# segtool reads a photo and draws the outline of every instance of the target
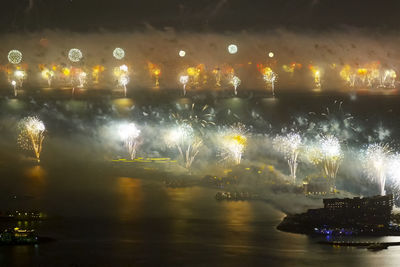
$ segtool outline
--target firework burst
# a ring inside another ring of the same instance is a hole
[[[118,129],[118,132],[125,145],[129,153],[131,160],[135,158],[138,145],[139,144],[138,140],[141,131],[138,129],[134,123],[128,123],[124,124],[121,124]]]
[[[323,112],[319,113],[315,113],[311,112],[309,117],[301,119],[303,122],[297,121],[298,126],[308,135],[311,137],[319,135],[321,133],[324,135],[329,135],[337,137],[340,141],[346,144],[349,142],[359,141],[358,135],[361,131],[360,126],[354,123],[354,117],[349,113],[344,112],[342,106],[342,102],[335,101],[331,107],[327,107]],[[304,125],[300,125],[301,122]]]
[[[24,149],[29,150],[33,150],[36,158],[39,163],[40,161],[40,155],[42,150],[42,146],[45,135],[45,126],[43,122],[36,117],[27,117],[23,119],[19,122],[20,133],[18,139],[18,144]]]
[[[27,75],[25,71],[21,69],[17,69],[14,73],[14,78],[11,82],[11,83],[13,86],[15,96],[17,96],[17,88],[22,88],[23,86],[24,80],[26,79]]]
[[[148,62],[148,66],[149,72],[152,77],[154,77],[155,83],[155,88],[159,88],[160,84],[159,83],[159,78],[161,74],[161,68],[157,65],[150,62]]]
[[[184,75],[180,76],[179,80],[180,82],[183,86],[183,94],[186,95],[186,88],[187,84],[189,81],[189,76],[187,75]]]
[[[396,70],[390,69],[386,70],[385,69],[382,79],[382,87],[389,88],[395,88],[396,86],[396,81],[397,75],[395,71]]]
[[[178,106],[180,112],[174,113],[171,114],[171,118],[175,123],[180,124],[184,124],[189,125],[195,130],[200,131],[201,134],[203,134],[203,129],[215,124],[213,121],[215,116],[214,111],[207,105],[201,106],[194,103],[189,107],[188,105]]]
[[[321,70],[316,66],[310,65],[309,68],[311,71],[314,81],[314,83],[315,89],[320,90],[321,88]]]
[[[390,181],[391,188],[398,192],[399,192],[400,188],[400,155],[399,153],[395,153],[391,155],[390,155],[388,163],[387,172],[387,176]],[[399,195],[398,193],[394,196],[398,199],[399,199]]]
[[[182,123],[175,127],[170,129],[166,134],[164,138],[166,143],[168,147],[176,147],[182,159],[185,168],[190,169],[193,163],[201,148],[203,143],[202,139],[196,136],[193,128],[190,124]]]
[[[41,74],[43,79],[47,80],[48,86],[51,87],[52,81],[55,74],[54,71],[50,70],[46,68],[43,68]]]
[[[246,126],[240,123],[232,125],[229,129],[225,130],[220,134],[221,138],[221,153],[220,153],[222,160],[227,161],[231,161],[238,165],[241,163],[242,157],[247,145],[247,131]]]
[[[233,76],[231,80],[230,81],[230,82],[233,86],[234,88],[234,92],[236,96],[237,94],[237,89],[238,87],[241,83],[241,81],[237,76]]]
[[[118,83],[118,86],[122,87],[124,91],[124,95],[126,98],[127,94],[127,87],[126,87],[129,82],[129,69],[127,65],[121,65],[121,66],[114,68],[114,75],[117,79]]]
[[[273,96],[275,96],[275,84],[277,80],[278,77],[276,73],[269,67],[265,67],[261,64],[257,65],[258,68],[263,77],[264,82],[267,89],[271,89]]]
[[[385,187],[388,169],[390,161],[390,155],[391,151],[388,145],[375,143],[374,144],[370,144],[364,152],[363,159],[363,164],[364,170],[368,178],[378,183],[380,190],[380,195],[385,195]],[[396,165],[392,165],[393,168]]]
[[[300,135],[297,133],[292,133],[294,132],[290,133],[285,136],[278,136],[274,138],[273,143],[274,148],[278,151],[283,154],[288,163],[290,170],[291,176],[293,180],[294,184],[296,181],[296,172],[298,164],[298,160],[297,160],[300,149],[302,144],[302,140]]]
[[[317,144],[309,146],[307,150],[307,156],[310,162],[315,165],[321,165],[325,175],[328,179],[330,184],[331,189],[334,193],[335,189],[335,183],[338,170],[343,158],[343,154],[341,148],[340,142],[335,136],[329,135],[321,138]]]

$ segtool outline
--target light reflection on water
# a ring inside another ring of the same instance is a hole
[[[118,196],[119,194],[120,202],[118,209],[119,217],[121,221],[130,220],[137,216],[140,216],[142,204],[143,194],[141,186],[141,180],[139,179],[124,177],[116,177]]]
[[[26,169],[24,175],[27,178],[24,181],[23,186],[25,194],[36,198],[41,198],[45,193],[45,192],[47,185],[47,174],[43,167],[39,166],[41,165],[35,165],[37,166],[30,167]]]
[[[57,242],[31,247],[0,247],[0,253],[5,256],[0,262],[41,263],[49,262],[56,265],[62,263],[79,264],[100,263],[112,261],[117,265],[122,265],[128,260],[138,263],[150,263],[158,265],[163,263],[188,265],[195,264],[210,264],[236,266],[264,264],[286,266],[318,266],[327,260],[326,266],[360,266],[374,266],[380,262],[390,265],[399,261],[398,247],[374,253],[364,249],[344,248],[336,248],[320,245],[314,240],[305,236],[280,232],[275,228],[282,218],[282,213],[263,202],[217,202],[214,197],[216,190],[202,187],[176,188],[166,188],[152,177],[120,177],[101,175],[93,170],[91,165],[80,177],[80,170],[71,171],[65,175],[44,170],[45,167],[26,167],[23,173],[27,179],[19,179],[17,183],[21,188],[21,194],[32,193],[31,188],[38,187],[42,191],[35,191],[44,201],[39,204],[44,206],[64,201],[71,202],[72,206],[65,206],[65,216],[60,219],[46,221],[35,226],[39,232],[58,238]],[[101,206],[102,217],[89,217],[98,209],[88,210],[94,203]],[[60,191],[60,186],[67,191],[79,191],[69,195],[53,195],[52,191]],[[87,202],[85,194],[93,190],[102,194],[90,196],[92,201]],[[73,183],[57,183],[61,179],[67,179],[73,177]],[[68,217],[71,209],[83,218]],[[99,182],[86,178],[92,173]],[[92,252],[89,256],[83,252],[89,247]],[[70,201],[80,196],[82,201]],[[159,251],[159,258],[152,257]],[[18,226],[26,226],[22,221]],[[390,241],[394,238],[383,238]],[[97,259],[89,258],[95,255]]]
[[[88,163],[87,155],[96,154],[88,149],[85,154],[72,153],[66,162],[64,158],[69,151],[74,135],[57,136],[64,128],[56,129],[49,120],[50,135],[45,144],[42,165],[38,166],[12,161],[22,152],[15,149],[15,132],[5,132],[0,143],[2,162],[0,170],[1,210],[6,210],[11,207],[22,208],[26,207],[49,212],[63,218],[46,221],[37,226],[40,233],[58,238],[57,242],[41,245],[37,248],[24,246],[20,247],[0,247],[0,265],[9,266],[11,262],[22,265],[42,264],[50,262],[51,267],[65,264],[98,265],[111,263],[116,266],[129,264],[138,265],[149,263],[160,266],[165,262],[174,265],[190,265],[253,266],[257,265],[282,266],[398,266],[400,248],[394,247],[378,252],[372,252],[362,249],[341,247],[337,248],[316,244],[316,240],[300,235],[280,232],[275,228],[282,218],[283,214],[264,202],[217,202],[214,197],[217,190],[203,187],[167,188],[150,174],[137,176],[134,169],[124,176],[106,168],[104,162]],[[216,100],[213,106],[230,109],[241,116],[258,103],[266,114],[284,121],[289,108],[293,104],[300,110],[308,111],[323,107],[322,103],[314,100],[306,103],[313,107],[303,108],[299,99],[260,99],[256,101],[245,99]],[[82,114],[103,106],[115,104],[118,116],[129,118],[127,110],[137,101],[122,99],[118,100],[106,100],[105,104],[74,100],[61,102],[68,112]],[[22,100],[9,100],[6,105],[0,103],[1,107],[18,117],[34,110],[40,113],[41,108]],[[399,237],[365,238],[365,240],[398,241]],[[387,99],[394,110],[398,107],[398,102]],[[175,101],[181,104],[191,104],[188,98]],[[50,145],[58,139],[57,151]],[[2,117],[8,124],[2,128],[7,130],[12,123]],[[363,110],[362,106],[353,105],[353,108]],[[25,222],[16,225],[25,227]],[[64,114],[54,113],[60,117]]]

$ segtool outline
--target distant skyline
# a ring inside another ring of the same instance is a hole
[[[133,1],[125,0],[3,0],[0,12],[0,32],[38,31],[48,29],[58,29],[76,31],[93,31],[103,29],[117,31],[123,31],[172,28],[185,31],[210,31],[214,32],[237,31],[264,31],[282,27],[294,30],[311,30],[320,31],[336,29],[345,26],[361,28],[378,28],[384,30],[396,31],[400,25],[398,18],[400,7],[400,1],[394,0],[375,1],[359,0],[275,0],[257,1],[235,0],[162,0]]]

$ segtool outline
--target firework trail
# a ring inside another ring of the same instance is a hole
[[[238,165],[241,163],[242,155],[247,145],[247,136],[246,138],[247,131],[246,127],[240,123],[232,125],[229,129],[225,130],[220,133],[221,139],[221,156],[224,161],[231,161]]]
[[[329,135],[323,137],[319,140],[317,144],[312,145],[307,148],[307,156],[310,162],[315,165],[322,165],[323,172],[328,179],[330,184],[331,191],[334,192],[335,188],[336,177],[338,172],[339,167],[343,158],[343,154],[341,148],[340,141],[334,136]]]
[[[386,70],[385,69],[382,79],[382,87],[387,88],[396,88],[396,81],[397,75],[395,71],[396,70],[390,69]]]
[[[17,88],[21,88],[23,87],[23,83],[27,76],[25,71],[20,69],[17,69],[14,73],[14,78],[11,82],[12,85],[14,90],[14,95],[17,96]]]
[[[78,74],[78,79],[79,83],[78,87],[81,88],[83,88],[86,83],[86,80],[87,76],[86,72],[82,71]]]
[[[274,97],[275,97],[275,84],[278,78],[276,73],[269,67],[265,67],[262,65],[257,65],[258,68],[263,77],[264,82],[265,80],[265,85],[268,90],[270,88]]]
[[[159,88],[160,84],[159,82],[159,78],[161,74],[161,68],[157,65],[150,62],[148,62],[148,68],[151,76],[154,77],[155,81],[155,87],[153,88]]]
[[[189,81],[189,76],[187,75],[182,75],[181,77],[180,75],[180,80],[179,80],[180,82],[183,86],[183,94],[186,95],[186,86]]]
[[[364,152],[363,161],[363,166],[367,176],[372,180],[378,183],[380,190],[380,195],[385,195],[385,189],[387,174],[388,169],[391,150],[387,144],[383,144],[373,143],[375,144],[370,144]]]
[[[290,170],[291,176],[293,180],[293,183],[297,182],[296,181],[296,172],[298,164],[298,160],[297,160],[300,149],[302,144],[302,140],[300,135],[297,133],[293,133],[293,132],[283,136],[276,136],[273,141],[273,145],[276,150],[283,154],[288,163]]]
[[[127,87],[126,87],[129,82],[129,69],[127,65],[122,65],[114,69],[114,75],[117,79],[118,83],[119,86],[123,88],[125,98],[127,95]]]
[[[186,169],[190,169],[195,159],[198,154],[203,143],[202,139],[196,136],[193,128],[188,124],[182,123],[169,130],[166,134],[164,138],[166,143],[168,147],[175,147],[178,149],[179,153],[182,158],[184,165]]]
[[[42,150],[42,145],[45,135],[44,136],[45,130],[45,126],[43,122],[36,117],[27,117],[23,119],[19,122],[20,133],[18,139],[19,145],[24,149],[29,150],[33,150],[36,158],[39,163],[40,161],[40,154]]]
[[[387,176],[391,183],[392,190],[393,192],[393,188],[397,192],[399,192],[400,188],[400,155],[399,153],[395,153],[390,155],[388,163],[387,172]],[[399,199],[399,195],[398,193],[394,196],[398,199]]]
[[[359,136],[362,131],[360,125],[356,125],[354,121],[354,117],[349,113],[344,112],[342,108],[342,102],[335,101],[332,107],[327,107],[324,111],[320,113],[310,112],[308,116],[295,118],[294,128],[303,133],[307,137],[312,138],[321,134],[334,136],[338,138],[340,142],[346,145],[353,142],[357,143],[361,141]]]
[[[314,83],[315,89],[320,90],[321,88],[321,71],[318,67],[310,65],[309,68],[311,71],[314,79]]]
[[[50,70],[47,68],[43,67],[41,73],[42,77],[47,81],[49,87],[51,87],[52,82],[53,78],[55,75],[54,71]]]
[[[178,124],[186,124],[191,126],[195,131],[199,131],[202,136],[206,133],[204,131],[207,127],[215,125],[214,121],[215,115],[214,110],[207,105],[201,106],[194,103],[191,105],[186,105],[182,106],[178,105],[179,112],[171,114],[170,118],[174,122]]]
[[[137,149],[139,142],[138,143],[138,138],[140,135],[140,131],[136,126],[134,123],[128,123],[124,124],[121,124],[118,129],[118,132],[125,145],[129,153],[131,160],[135,159]]]
[[[241,81],[237,76],[233,76],[231,80],[230,81],[230,82],[233,86],[234,88],[234,92],[236,96],[237,94],[237,89],[238,87],[241,83]]]

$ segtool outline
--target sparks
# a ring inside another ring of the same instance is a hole
[[[141,132],[136,126],[134,123],[127,123],[119,125],[118,130],[119,135],[121,139],[124,143],[129,153],[131,160],[135,159],[137,148],[139,143],[138,141],[138,137],[139,137]]]
[[[321,138],[317,144],[309,146],[307,153],[307,156],[310,162],[315,165],[322,165],[323,172],[328,179],[330,184],[331,190],[333,192],[336,190],[335,187],[337,173],[340,165],[343,158],[343,154],[341,150],[341,146],[339,140],[333,136],[329,135]]]
[[[183,86],[183,94],[186,95],[186,86],[189,81],[189,76],[187,75],[181,75],[179,80],[180,82]]]
[[[236,54],[238,52],[238,48],[237,45],[233,44],[230,44],[227,49],[229,50],[227,51],[231,54]]]
[[[179,53],[178,53],[180,57],[185,57],[186,56],[186,52],[184,50],[180,50]]]
[[[273,97],[274,95],[275,97],[275,84],[277,80],[277,74],[269,67],[264,67],[261,65],[259,65],[259,69],[260,71],[263,76],[263,80],[265,81],[265,85],[267,89],[271,89]]]
[[[33,150],[36,158],[39,163],[40,161],[40,155],[42,150],[42,146],[45,135],[44,136],[45,130],[45,126],[43,122],[36,117],[26,117],[20,121],[19,127],[20,129],[20,134],[18,138],[18,142],[22,148],[29,150]]]
[[[23,56],[21,52],[17,50],[11,50],[10,52],[9,50],[8,57],[8,61],[12,64],[17,65],[15,64],[20,64],[22,61]]]
[[[127,87],[126,87],[129,82],[129,69],[127,65],[121,65],[121,66],[114,68],[114,76],[117,78],[118,86],[122,87],[124,91],[124,95],[126,98],[127,94]]]
[[[44,68],[41,73],[42,77],[42,78],[46,79],[49,87],[51,87],[52,80],[54,76],[55,75],[53,71],[46,68]]]
[[[234,92],[236,96],[237,94],[237,89],[238,87],[241,83],[241,81],[237,76],[233,76],[231,80],[230,81],[230,82],[233,86],[234,88]]]
[[[301,136],[297,133],[290,133],[284,136],[278,136],[274,138],[273,142],[274,148],[278,151],[283,154],[288,163],[290,170],[291,176],[294,184],[296,181],[296,172],[298,164],[298,160],[297,160],[301,145],[302,145],[302,141]]]
[[[381,195],[385,195],[385,189],[387,173],[390,155],[391,150],[388,145],[375,143],[374,144],[370,144],[364,152],[363,161],[364,168],[367,176],[372,180],[378,183]]]
[[[183,123],[178,125],[175,127],[170,129],[166,134],[164,138],[166,143],[168,147],[175,147],[177,148],[182,159],[184,165],[186,169],[190,169],[193,163],[201,148],[203,143],[202,139],[196,136],[193,127],[187,124]]]
[[[115,59],[116,58],[118,60],[122,60],[125,56],[125,51],[121,48],[117,47],[119,48],[115,48],[113,51],[113,55]]]
[[[68,57],[70,61],[76,63],[80,61],[83,57],[83,55],[81,51],[81,50],[74,48],[72,49],[70,49],[68,53]]]
[[[247,130],[243,124],[238,123],[233,125],[228,129],[221,133],[221,156],[223,160],[228,161],[233,161],[238,166],[241,162],[242,156],[244,152],[247,145],[247,135],[246,137]]]

